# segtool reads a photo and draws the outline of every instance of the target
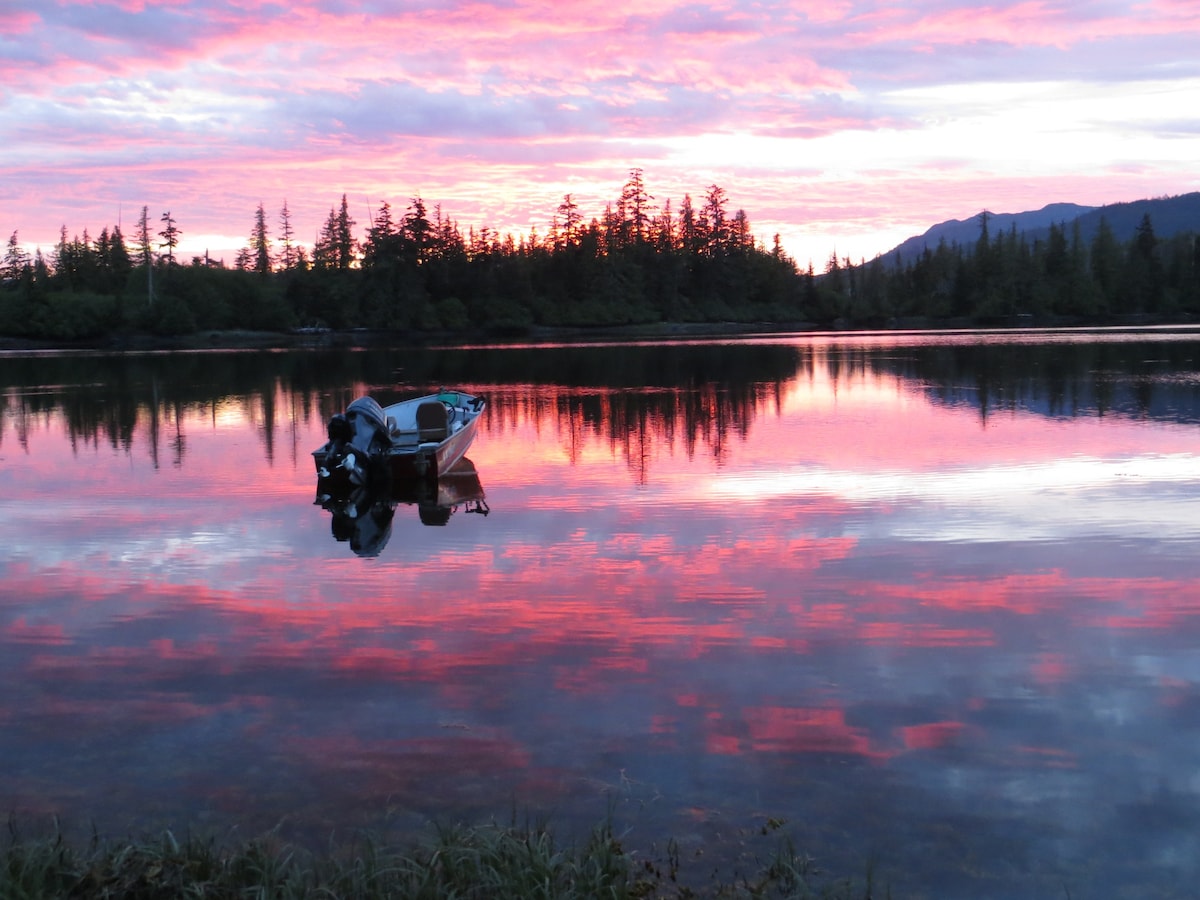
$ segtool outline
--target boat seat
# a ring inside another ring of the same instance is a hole
[[[436,401],[430,401],[419,404],[416,411],[416,417],[419,439],[422,443],[434,441],[440,442],[446,439],[448,435],[448,409],[443,403]]]

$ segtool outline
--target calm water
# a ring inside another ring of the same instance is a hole
[[[52,817],[115,834],[167,825],[254,834],[266,827],[322,843],[360,828],[404,835],[434,819],[485,820],[531,809],[570,831],[613,816],[629,847],[654,856],[670,836],[701,883],[718,861],[741,872],[776,846],[758,832],[770,817],[827,870],[860,877],[870,863],[896,896],[1081,897],[1194,893],[1200,867],[1200,336],[1167,332],[819,338],[792,336],[688,343],[402,351],[0,356],[0,808],[34,822]],[[365,391],[384,398],[443,383],[487,395],[490,405],[470,457],[477,475],[444,525],[425,525],[414,495],[346,521],[316,503],[311,451],[323,440],[326,418]]]

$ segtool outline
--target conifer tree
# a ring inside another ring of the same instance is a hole
[[[3,271],[3,278],[5,282],[11,281],[15,282],[20,280],[30,265],[29,255],[18,241],[18,231],[14,230],[8,242]]]
[[[679,232],[682,248],[686,254],[694,254],[699,251],[701,235],[690,194],[685,194],[680,208],[679,219]]]
[[[67,226],[63,223],[60,227],[59,240],[55,247],[53,263],[57,282],[69,287],[73,278],[74,266],[72,255],[72,248],[67,237]]]
[[[148,215],[148,206],[143,206],[138,223],[137,240],[136,250],[141,258],[142,265],[148,268],[151,264],[153,250]],[[65,239],[65,225],[62,232]]]
[[[293,245],[294,237],[294,232],[291,222],[291,215],[285,198],[280,214],[280,239],[282,243],[281,262],[284,271],[291,271],[296,263],[295,253]]]
[[[118,286],[123,285],[132,267],[128,249],[119,225],[113,227],[109,243],[108,266],[116,279]]]
[[[313,268],[320,270],[328,270],[337,268],[336,236],[337,228],[337,215],[335,209],[331,207],[327,218],[314,243],[313,250]]]
[[[391,213],[390,203],[385,200],[381,205],[372,225],[368,230],[367,239],[363,245],[363,268],[375,268],[393,262],[398,254],[397,228]]]
[[[137,249],[146,270],[147,280],[147,289],[148,305],[153,305],[154,296],[153,283],[153,251],[148,214],[148,207],[144,205],[138,222]]]
[[[1090,275],[1096,286],[1098,302],[1100,312],[1107,311],[1115,306],[1119,287],[1120,259],[1120,247],[1106,217],[1101,216],[1096,233],[1092,240],[1090,248]]]
[[[1164,282],[1162,262],[1159,253],[1159,244],[1149,214],[1145,214],[1138,226],[1127,256],[1126,276],[1130,295],[1135,298],[1136,312],[1157,311],[1161,305]]]
[[[718,255],[724,253],[728,242],[728,232],[725,209],[727,199],[725,191],[714,183],[707,190],[702,216],[708,222],[707,249],[710,255]]]
[[[657,250],[661,253],[670,253],[676,249],[677,236],[676,231],[676,223],[672,213],[670,198],[666,198],[659,215],[654,219],[654,238]]]
[[[266,221],[264,206],[260,201],[256,211],[250,244],[252,260],[251,264],[254,271],[263,275],[269,274],[272,268],[269,233]]]
[[[564,225],[563,240],[567,246],[574,246],[578,241],[578,234],[583,218],[578,206],[569,192],[564,197],[557,210],[564,218]]]
[[[348,209],[347,196],[342,194],[340,209],[335,219],[333,232],[335,259],[335,267],[341,270],[346,270],[350,268],[355,260],[358,248],[357,243],[353,235],[353,227],[356,223],[349,213]]]
[[[413,198],[404,219],[403,227],[405,240],[412,248],[417,264],[422,264],[428,261],[430,255],[432,242],[432,226],[428,219],[424,203],[419,196]]]
[[[158,234],[163,240],[159,246],[167,250],[166,257],[167,264],[172,266],[175,262],[174,252],[179,243],[180,238],[182,234],[170,212],[168,211],[163,213],[160,220],[164,227]]]
[[[645,189],[642,168],[632,168],[629,179],[623,187],[620,202],[620,208],[623,212],[623,220],[634,241],[639,244],[645,241],[649,229],[650,215],[650,201],[654,199]]]

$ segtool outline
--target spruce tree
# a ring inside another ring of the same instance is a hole
[[[3,271],[3,282],[17,282],[22,278],[30,264],[30,256],[21,245],[18,238],[18,231],[14,230],[8,242]]]
[[[283,247],[281,255],[281,261],[284,271],[290,271],[295,267],[296,263],[295,251],[293,246],[294,232],[291,222],[291,215],[285,198],[280,214],[280,237]]]
[[[272,266],[269,234],[263,205],[260,201],[256,211],[250,244],[253,270],[259,274],[265,275],[271,272]]]
[[[166,250],[166,260],[168,265],[173,265],[175,261],[174,252],[179,243],[182,232],[177,226],[176,222],[169,211],[163,213],[160,220],[164,227],[158,234],[164,240],[158,245]]]

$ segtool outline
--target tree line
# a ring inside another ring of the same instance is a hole
[[[992,235],[987,212],[979,214],[979,238],[971,245],[939,243],[908,262],[882,257],[857,265],[831,257],[817,297],[821,305],[811,311],[815,321],[840,320],[860,325],[894,323],[919,318],[934,320],[968,319],[976,323],[1019,323],[1027,319],[1102,322],[1138,317],[1163,321],[1188,319],[1200,315],[1200,242],[1195,231],[1182,231],[1162,240],[1156,234],[1149,214],[1144,215],[1131,240],[1121,242],[1103,217],[1091,239],[1084,239],[1079,221],[1051,225],[1046,235],[1031,240],[1013,227]]]
[[[545,236],[534,231],[518,237],[487,227],[466,229],[416,196],[402,213],[384,201],[364,229],[359,229],[344,195],[329,213],[311,250],[296,241],[287,202],[281,207],[275,234],[262,203],[257,209],[247,242],[230,266],[206,256],[183,261],[177,252],[183,232],[170,211],[155,222],[144,207],[134,234],[128,237],[117,226],[104,228],[99,236],[68,237],[65,225],[51,254],[27,255],[13,232],[3,264],[0,297],[0,334],[76,339],[126,331],[177,334],[213,329],[364,328],[413,331],[520,330],[535,326],[593,326],[661,321],[792,320],[803,310],[801,285],[794,261],[784,253],[777,237],[769,250],[756,240],[744,210],[731,211],[726,191],[712,184],[697,203],[688,194],[675,209],[669,199],[656,206],[639,169],[633,169],[619,196],[589,221],[571,195],[565,195]]]
[[[569,193],[556,208],[548,233],[517,236],[486,227],[467,229],[415,196],[402,212],[383,202],[362,230],[350,213],[345,195],[331,208],[311,249],[297,242],[286,200],[278,213],[274,231],[262,203],[256,210],[247,241],[231,265],[204,255],[181,261],[178,251],[183,231],[169,210],[154,220],[145,206],[130,238],[117,226],[69,238],[65,225],[51,254],[27,254],[13,231],[0,271],[0,335],[74,340],[132,332],[172,335],[208,330],[371,329],[414,332],[523,331],[535,326],[604,326],[663,322],[725,322],[857,327],[964,318],[984,322],[1060,317],[1093,321],[1134,313],[1169,318],[1200,314],[1200,246],[1193,231],[1159,240],[1147,216],[1130,242],[1121,242],[1105,224],[1086,242],[1077,224],[1052,226],[1047,237],[1030,240],[1014,229],[991,236],[986,212],[980,216],[980,236],[972,246],[941,243],[909,262],[881,257],[856,264],[832,255],[821,274],[798,269],[776,237],[769,248],[754,237],[744,209],[731,212],[727,193],[714,183],[698,200],[656,203],[636,167],[615,199],[589,220]]]

